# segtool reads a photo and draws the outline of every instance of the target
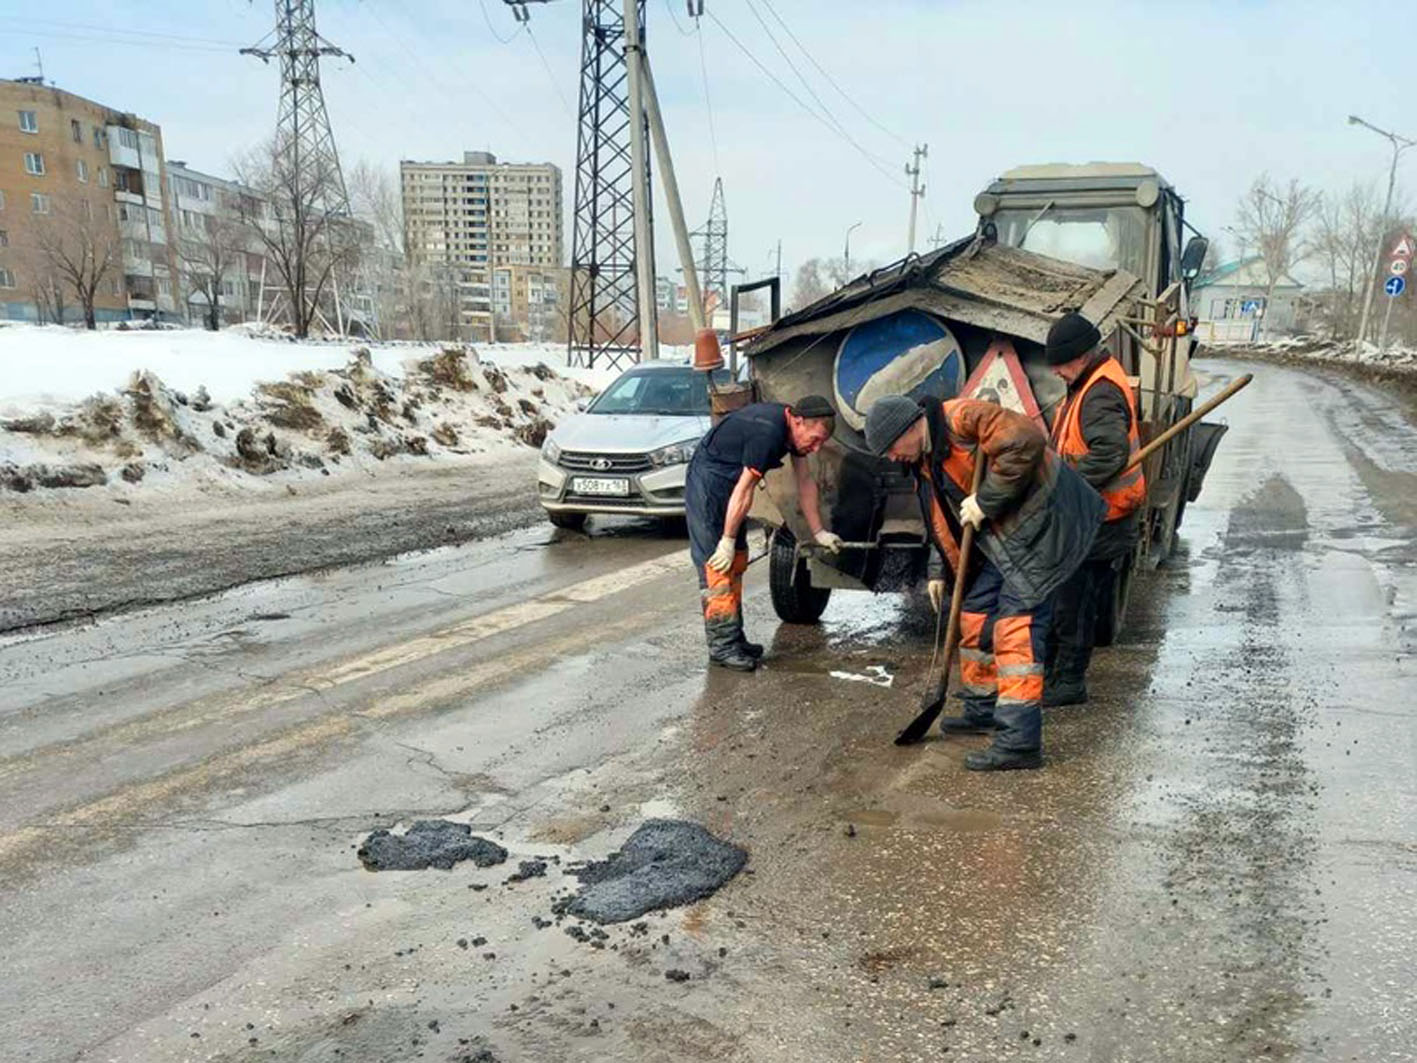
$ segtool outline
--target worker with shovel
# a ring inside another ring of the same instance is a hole
[[[754,491],[763,476],[790,455],[802,512],[817,544],[834,552],[840,549],[841,537],[823,528],[816,485],[805,460],[833,435],[835,411],[824,397],[812,395],[790,406],[769,402],[751,404],[728,414],[706,434],[696,449],[687,472],[685,498],[691,558],[699,577],[710,663],[737,671],[753,671],[763,653],[763,647],[745,640],[742,615],[742,579],[748,565],[746,525]]]
[[[1146,500],[1146,484],[1141,465],[1131,465],[1141,447],[1135,398],[1124,368],[1101,344],[1098,328],[1080,313],[1068,313],[1052,326],[1046,339],[1045,359],[1069,389],[1055,411],[1051,434],[1054,450],[1099,493],[1107,506],[1106,517],[1088,556],[1057,592],[1044,695],[1044,707],[1082,704],[1088,700],[1085,678],[1093,650],[1099,608],[1112,595],[1119,570],[1139,538],[1141,510]]]
[[[970,399],[919,399],[894,396],[878,400],[868,411],[865,428],[867,447],[876,454],[912,466],[933,551],[928,590],[937,611],[943,607],[947,568],[962,585],[956,601],[964,714],[940,721],[943,734],[992,733],[992,746],[965,757],[965,767],[977,771],[1039,768],[1042,764],[1041,746],[1044,655],[1053,593],[1087,555],[1106,508],[1095,492],[1049,450],[1043,433],[1026,417],[987,402]],[[982,555],[972,564],[968,553],[976,530]],[[918,719],[933,719],[928,709]]]

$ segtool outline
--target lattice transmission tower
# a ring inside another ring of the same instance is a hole
[[[320,80],[320,60],[327,57],[354,60],[353,56],[321,37],[316,28],[314,0],[275,0],[276,27],[254,46],[241,49],[241,54],[255,56],[268,63],[274,57],[280,62],[281,88],[271,166],[271,184],[279,192],[276,207],[301,216],[289,220],[295,225],[317,216],[323,225],[333,218],[347,218],[351,215],[349,199],[331,129]],[[344,331],[337,286],[334,292],[337,331]]]
[[[628,73],[622,0],[583,0],[583,39],[578,118],[569,317],[568,365],[594,367],[604,359],[612,366],[639,358],[641,314],[654,315],[657,307],[638,307]],[[640,44],[644,43],[645,0],[638,0]],[[649,152],[645,153],[645,182],[649,188]],[[650,257],[653,274],[653,247],[638,250]],[[647,120],[644,132],[646,144],[649,136]]]

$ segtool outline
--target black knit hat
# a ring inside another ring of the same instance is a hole
[[[1090,351],[1101,342],[1101,335],[1097,327],[1080,313],[1073,312],[1065,315],[1050,328],[1046,340],[1045,357],[1048,364],[1055,366],[1068,362]]]
[[[789,408],[791,413],[799,417],[809,419],[835,418],[835,410],[827,399],[819,395],[808,395],[801,398]]]

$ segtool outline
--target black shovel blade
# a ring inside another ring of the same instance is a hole
[[[894,739],[894,744],[898,746],[912,745],[921,741],[928,733],[931,727],[944,709],[945,701],[944,691],[940,691],[938,696],[931,700],[922,710]]]

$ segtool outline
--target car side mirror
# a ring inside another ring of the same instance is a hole
[[[582,397],[576,400],[575,407],[578,412],[586,412],[590,404],[590,399]]]
[[[1181,257],[1180,270],[1182,278],[1187,281],[1193,280],[1201,271],[1209,246],[1209,241],[1203,236],[1193,236],[1188,242],[1184,249]]]

